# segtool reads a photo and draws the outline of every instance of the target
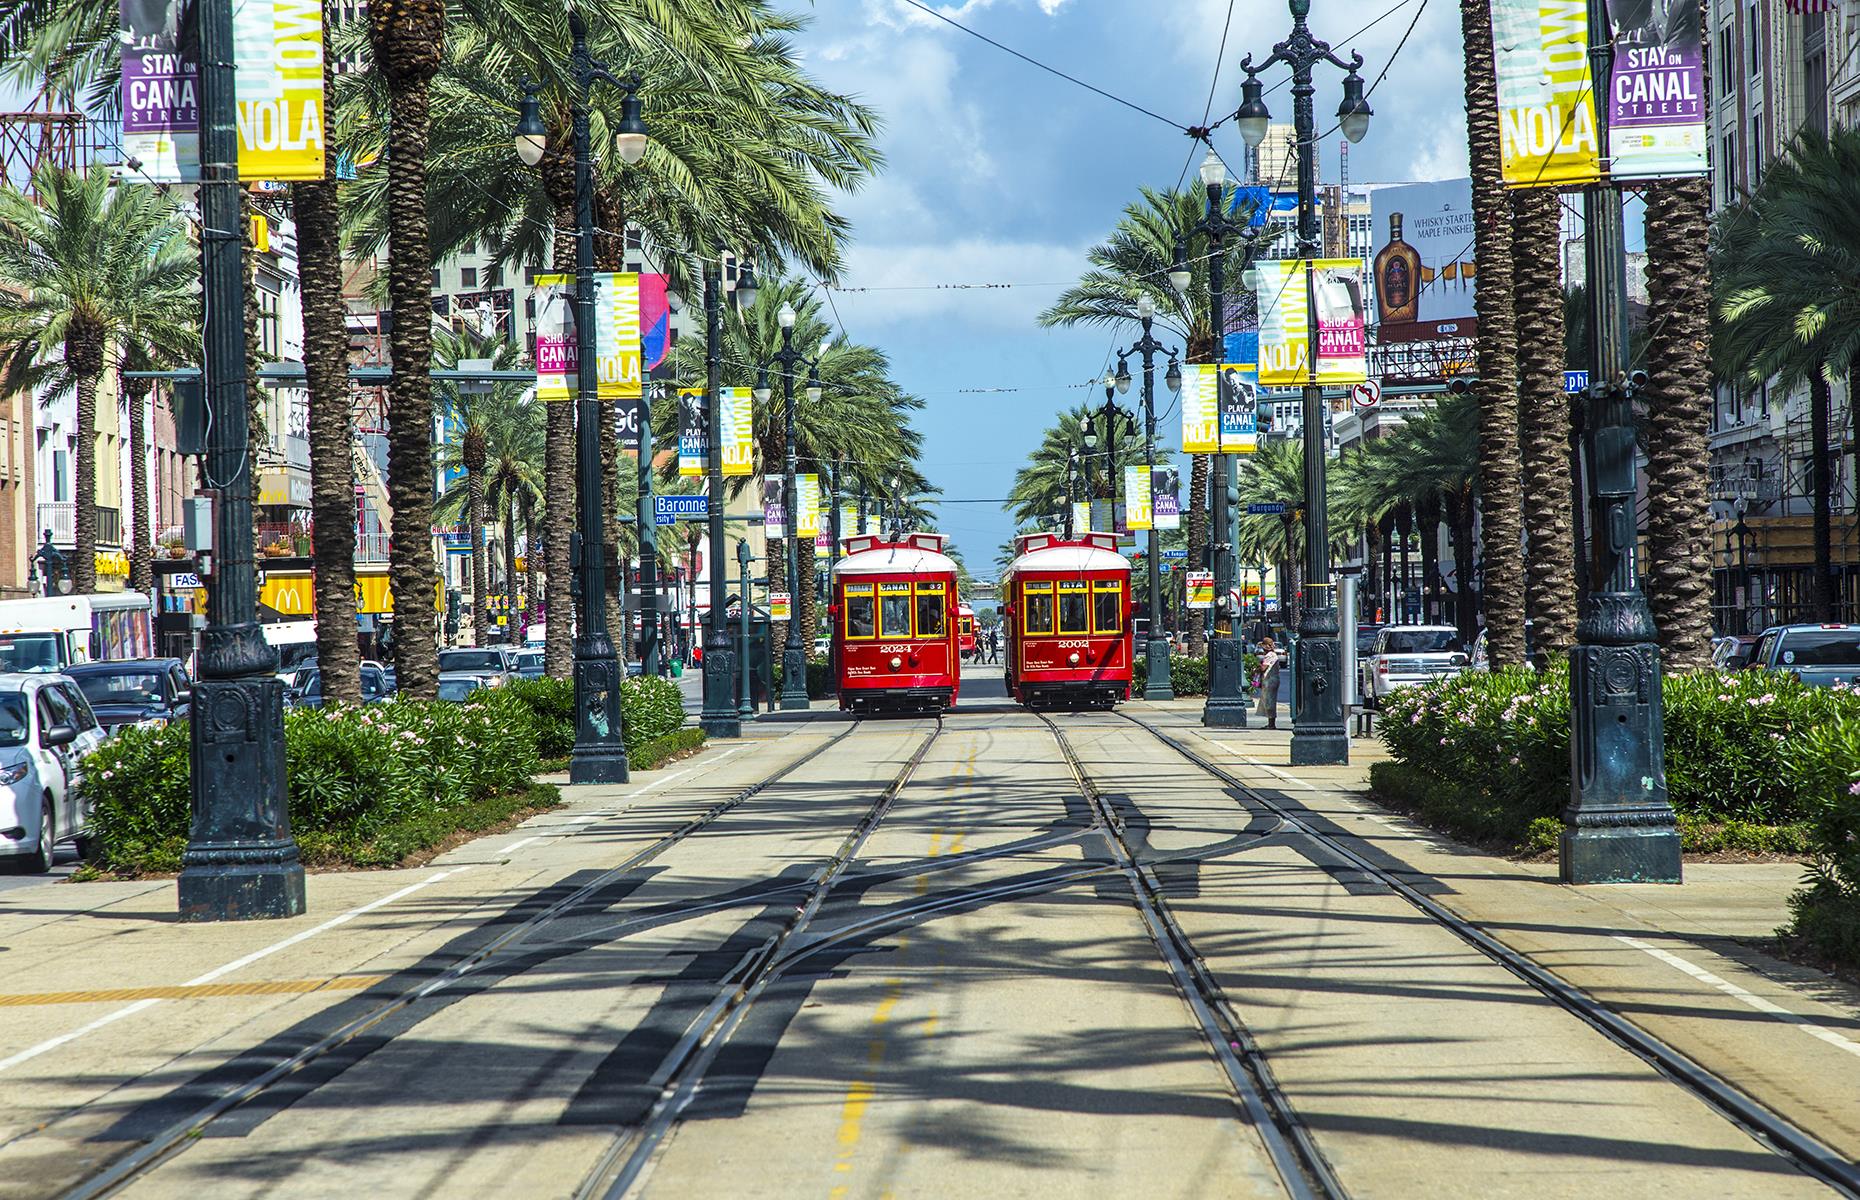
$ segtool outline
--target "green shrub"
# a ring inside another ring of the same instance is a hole
[[[191,804],[188,726],[182,722],[160,727],[125,727],[85,760],[85,788],[93,803],[93,830],[100,860],[138,864],[141,870],[164,873],[179,871],[191,821]]]
[[[1782,748],[1783,769],[1798,781],[1808,821],[1812,856],[1803,887],[1789,899],[1793,923],[1781,932],[1804,941],[1821,954],[1848,964],[1860,964],[1860,717],[1844,703],[1841,710],[1800,737],[1792,739]],[[1853,699],[1853,690],[1834,688],[1836,702]]]
[[[674,756],[702,745],[707,736],[703,729],[691,726],[641,744],[629,752],[629,763],[632,770],[655,770]]]
[[[1170,671],[1171,687],[1176,697],[1202,696],[1207,694],[1208,669],[1206,659],[1172,654],[1170,658]],[[1147,655],[1138,655],[1134,664],[1132,690],[1133,696],[1140,696],[1147,683],[1148,669]]]
[[[528,706],[538,723],[538,753],[544,759],[554,759],[566,756],[572,747],[575,733],[574,690],[572,680],[541,677],[511,682],[498,689],[481,690],[471,694],[467,703],[483,702],[495,694],[503,694],[520,700]]]
[[[653,676],[640,676],[626,679],[622,687],[621,698],[625,732],[625,743],[629,751],[645,743],[675,732],[683,726],[686,717],[682,695],[677,685],[668,680]]]

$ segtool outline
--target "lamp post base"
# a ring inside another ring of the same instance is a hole
[[[737,711],[735,655],[726,638],[705,647],[703,688],[704,704],[699,725],[710,738],[736,738],[741,736],[741,721]]]
[[[1295,724],[1291,741],[1290,764],[1296,766],[1321,765],[1343,765],[1349,762],[1349,737],[1343,728],[1303,728]]]
[[[619,670],[613,649],[603,636],[577,645],[574,665],[577,736],[570,755],[570,784],[610,784],[629,781],[629,762],[624,743]]]
[[[1202,716],[1203,726],[1219,728],[1248,728],[1249,699],[1244,688],[1244,655],[1239,642],[1230,637],[1213,640],[1208,647],[1209,689]]]
[[[1663,718],[1660,658],[1650,615],[1640,594],[1615,591],[1593,594],[1589,612],[1578,626],[1579,645],[1571,651],[1572,745],[1572,799],[1561,815],[1565,827],[1559,839],[1559,876],[1564,883],[1681,882],[1680,842],[1668,797],[1663,756]]]
[[[295,844],[288,843],[250,844],[237,849],[188,851],[189,862],[177,879],[179,919],[185,922],[287,918],[302,915],[307,909],[304,869],[297,860]],[[272,857],[275,861],[253,862],[256,856]]]
[[[1565,828],[1559,838],[1559,878],[1562,883],[1581,884],[1625,883],[1680,883],[1682,879],[1681,843],[1669,809],[1663,814],[1668,824],[1596,825],[1587,822]],[[1632,818],[1639,814],[1613,814]],[[1648,817],[1663,815],[1649,812]]]
[[[807,661],[805,652],[799,648],[789,648],[784,651],[783,662],[783,681],[781,704],[782,710],[807,710],[811,704],[806,682]]]
[[[1147,675],[1142,697],[1146,701],[1169,701],[1175,698],[1172,685],[1170,656],[1168,643],[1152,636],[1147,644]]]
[[[1291,765],[1343,765],[1349,762],[1349,742],[1344,713],[1345,691],[1337,610],[1331,606],[1312,607],[1301,612],[1297,647],[1295,684],[1297,697],[1290,751]]]

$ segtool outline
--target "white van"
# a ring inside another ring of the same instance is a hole
[[[0,672],[56,672],[82,661],[112,661],[152,657],[153,651],[150,598],[141,592],[76,594],[0,601]]]

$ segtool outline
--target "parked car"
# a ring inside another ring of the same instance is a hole
[[[535,679],[543,677],[545,673],[545,654],[540,650],[516,650],[512,655],[512,665],[514,673],[521,679]]]
[[[1356,635],[1356,652],[1359,660],[1371,653],[1377,636],[1384,627],[1381,623],[1358,624]]]
[[[76,682],[107,734],[129,725],[162,725],[186,718],[190,709],[192,684],[182,660],[177,658],[153,658],[81,664],[69,668],[66,674]]]
[[[81,856],[90,850],[90,807],[83,794],[83,758],[103,744],[106,735],[84,695],[67,675],[52,673],[0,673],[0,862],[27,873],[42,873],[52,868],[57,842],[73,840]]]
[[[1860,684],[1860,624],[1802,624],[1772,627],[1761,634],[1750,656],[1748,668],[1788,672],[1810,686],[1831,686],[1837,684]]]
[[[462,704],[474,692],[488,686],[480,677],[467,673],[440,675],[437,686],[437,700]]]
[[[1757,635],[1753,633],[1738,633],[1716,639],[1711,645],[1711,669],[1718,671],[1740,671],[1750,665],[1750,657],[1757,647]]]
[[[470,676],[477,679],[485,686],[499,686],[517,677],[511,650],[498,647],[485,647],[473,649],[457,649],[441,651],[438,655],[438,669],[441,678]]]
[[[377,666],[363,666],[359,672],[363,703],[367,704],[384,702],[393,696],[395,689],[387,672]],[[299,707],[320,707],[323,702],[320,670],[313,668],[300,673],[300,683],[295,690],[287,694],[287,702]]]
[[[1365,703],[1372,707],[1379,707],[1381,700],[1396,689],[1459,674],[1467,668],[1471,660],[1463,645],[1458,628],[1446,625],[1389,625],[1379,630],[1369,653],[1361,660],[1362,692]]]

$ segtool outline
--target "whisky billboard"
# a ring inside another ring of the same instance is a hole
[[[1376,189],[1371,193],[1372,223],[1378,242],[1371,260],[1372,288],[1378,344],[1470,337],[1475,333],[1475,296],[1477,281],[1470,179],[1459,179]]]

